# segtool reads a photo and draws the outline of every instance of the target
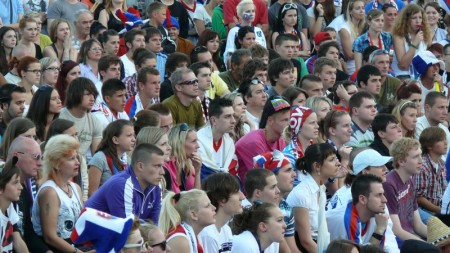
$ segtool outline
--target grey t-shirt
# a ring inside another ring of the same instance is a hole
[[[50,4],[47,13],[47,18],[50,19],[59,19],[61,18],[67,20],[72,25],[75,20],[75,13],[80,10],[83,9],[88,9],[87,5],[83,3],[79,2],[72,4],[69,3],[65,0],[57,0]]]
[[[92,169],[91,166],[94,166],[101,170],[101,178],[99,186],[103,185],[112,175],[110,168],[109,168],[105,154],[101,151],[97,152],[96,152],[89,162],[88,166],[89,170]]]
[[[269,26],[271,31],[275,31],[274,30],[277,25],[277,20],[280,8],[282,5],[277,2],[270,6],[268,14],[269,20]],[[298,12],[298,24],[299,30],[304,29],[309,29],[310,26],[308,17],[306,11],[306,10],[302,5],[298,4],[296,4]]]

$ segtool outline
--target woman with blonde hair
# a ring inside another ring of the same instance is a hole
[[[338,41],[340,45],[343,50],[342,51],[345,57],[349,75],[353,74],[355,70],[355,64],[354,55],[352,47],[354,40],[362,34],[365,24],[365,12],[364,8],[365,2],[362,0],[350,0],[345,11],[344,16],[345,21],[342,27],[338,32]]]
[[[251,131],[255,129],[252,122],[251,121],[247,119],[246,112],[246,106],[244,102],[241,94],[236,92],[235,92],[227,94],[223,97],[232,101],[233,101],[234,117],[236,121],[236,123],[233,131],[230,135],[236,143],[242,136],[243,136]]]
[[[211,203],[207,195],[203,190],[193,189],[188,191],[184,191],[180,193],[169,192],[163,200],[162,208],[158,224],[162,231],[166,236],[167,243],[174,252],[181,253],[191,253],[204,252],[201,244],[197,237],[201,230],[207,226],[215,223],[215,208]]]
[[[59,73],[61,69],[60,64],[58,59],[54,57],[44,57],[39,61],[41,65],[41,74],[40,79],[39,86],[45,85],[49,85],[53,87],[55,87],[55,86],[57,82]]]
[[[44,240],[54,252],[84,252],[75,247],[70,238],[71,233],[77,220],[83,205],[81,189],[78,185],[72,182],[72,179],[78,175],[80,167],[80,163],[77,158],[77,153],[80,143],[74,138],[67,135],[57,135],[48,140],[44,154],[44,178],[46,181],[41,185],[32,209],[32,217],[33,227],[37,235],[43,237]]]
[[[81,76],[89,79],[95,84],[101,82],[101,77],[98,68],[98,63],[101,57],[102,57],[102,53],[103,49],[100,42],[96,39],[90,39],[83,42],[80,49],[79,56],[79,60],[80,58],[79,64],[81,71]]]
[[[332,104],[331,100],[325,97],[315,96],[316,97],[311,97],[306,100],[304,107],[307,107],[317,114],[317,118],[319,122],[319,123],[324,119],[327,114],[332,108]]]
[[[139,229],[143,238],[145,242],[144,244],[144,248],[145,248],[152,251],[149,252],[156,253],[170,253],[172,248],[168,245],[164,235],[159,227],[153,224],[149,223],[145,223],[140,226]]]
[[[200,178],[201,174],[200,172],[202,164],[202,160],[198,152],[199,146],[197,142],[197,135],[196,131],[192,129],[185,123],[173,127],[169,133],[169,144],[172,148],[171,157],[170,161],[165,163],[164,167],[168,169],[172,183],[172,192],[178,193],[181,191],[189,190],[195,188],[200,190],[201,184]]]
[[[51,45],[44,48],[44,57],[53,57],[58,59],[62,63],[68,60],[76,61],[78,53],[74,47],[71,40],[72,32],[71,27],[68,21],[63,19],[57,19],[52,21],[50,26],[49,33],[50,38],[53,42]]]
[[[31,52],[30,56],[32,56],[38,59],[40,59],[43,57],[42,52],[42,50],[38,44],[34,43],[35,39],[39,36],[38,32],[37,23],[33,18],[25,16],[19,22],[19,32],[21,36],[21,38],[18,43],[19,44],[25,45]]]
[[[110,29],[117,31],[115,32],[120,32],[124,27],[124,23],[120,20],[116,14],[119,9],[123,12],[127,11],[126,10],[126,0],[105,0],[104,3],[105,9],[101,10],[99,14],[98,21],[109,30]]]
[[[411,101],[405,99],[401,99],[394,108],[392,112],[392,113],[397,119],[400,123],[400,126],[402,130],[402,136],[405,137],[414,138],[415,136],[415,127],[416,129],[418,111],[416,105]]]
[[[412,59],[418,52],[426,50],[429,44],[431,44],[432,38],[429,26],[428,21],[425,17],[425,13],[423,9],[416,4],[409,4],[404,7],[400,13],[394,25],[393,33],[394,57],[392,64],[392,68],[397,78],[401,79],[414,78],[414,70],[412,64]]]

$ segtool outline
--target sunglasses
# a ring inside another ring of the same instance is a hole
[[[149,246],[153,248],[160,246],[158,247],[161,247],[162,250],[165,251],[167,247],[167,242],[165,239],[163,242],[151,245]]]
[[[43,158],[42,155],[38,154],[33,154],[21,152],[17,152],[17,153],[22,154],[30,155],[34,160],[39,161]]]
[[[253,79],[249,82],[253,85],[260,84],[264,85],[264,83],[258,79]]]
[[[297,6],[296,5],[292,3],[287,3],[289,4],[285,4],[281,12],[282,13],[288,10],[293,9],[297,10]]]
[[[193,85],[197,84],[198,86],[198,79],[194,79],[190,80],[179,83],[181,85]]]
[[[147,249],[145,248],[146,246],[146,245],[143,239],[142,242],[134,244],[125,244],[124,247],[125,248],[129,249],[134,248],[139,248],[142,253],[143,248],[144,249]]]

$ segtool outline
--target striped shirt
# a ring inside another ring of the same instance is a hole
[[[362,130],[356,123],[352,121],[352,134],[349,142],[345,145],[353,147],[368,147],[374,140],[374,135],[372,131],[371,127],[370,127],[365,131]]]

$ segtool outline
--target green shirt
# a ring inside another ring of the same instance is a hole
[[[227,71],[220,73],[219,76],[227,85],[229,90],[231,91],[235,91],[240,86],[240,82],[238,80],[234,79],[232,75],[231,70],[227,70]]]
[[[198,129],[205,125],[205,121],[202,110],[200,102],[194,99],[188,107],[184,106],[181,102],[176,95],[173,95],[163,101],[162,103],[167,106],[170,110],[172,115],[174,125],[175,124],[179,124],[186,123],[189,125]]]
[[[383,107],[386,107],[391,104],[395,102],[396,94],[396,92],[400,84],[400,80],[394,77],[388,75],[386,78],[385,82],[382,84],[379,96],[376,97],[377,100],[379,104],[383,105]]]
[[[219,5],[220,6],[216,6],[213,10],[212,19],[212,30],[218,33],[219,35],[219,40],[223,40],[227,39],[227,28],[224,23],[224,18],[223,7]]]

